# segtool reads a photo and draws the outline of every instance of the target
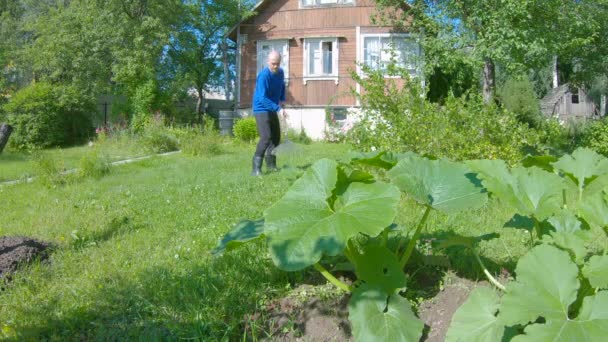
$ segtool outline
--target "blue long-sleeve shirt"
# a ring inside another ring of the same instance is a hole
[[[285,92],[284,73],[282,68],[279,68],[277,72],[273,74],[266,66],[260,73],[257,78],[253,99],[253,111],[254,115],[260,113],[272,111],[276,112],[280,111],[280,102],[285,101]]]

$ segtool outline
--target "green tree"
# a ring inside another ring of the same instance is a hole
[[[583,46],[588,39],[578,36],[578,29],[586,25],[584,13],[585,9],[579,2],[566,0],[549,0],[543,1],[522,0],[376,0],[380,10],[399,8],[401,14],[383,17],[399,25],[409,26],[408,30],[424,34],[422,41],[428,69],[438,65],[448,69],[451,65],[465,61],[481,70],[483,87],[483,96],[486,103],[490,102],[494,96],[496,84],[496,65],[500,65],[509,73],[520,73],[528,69],[546,65],[557,51]]]
[[[239,0],[216,1],[198,0],[184,1],[180,14],[180,21],[174,23],[169,41],[165,62],[169,71],[174,77],[174,81],[196,90],[198,99],[196,109],[199,122],[203,122],[204,93],[212,87],[220,85],[225,73],[221,62],[223,41],[226,31],[237,23],[248,14],[247,10],[242,8]]]

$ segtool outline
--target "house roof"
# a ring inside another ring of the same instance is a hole
[[[236,41],[236,29],[246,21],[250,19],[252,17],[250,17],[240,21],[239,23],[235,25],[226,33],[225,37],[232,39],[234,41]],[[262,0],[257,2],[255,6],[253,7],[252,11],[257,11],[261,6],[270,2],[270,0]]]

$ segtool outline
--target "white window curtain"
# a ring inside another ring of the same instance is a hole
[[[304,44],[305,50],[304,54],[305,62],[305,68],[304,77],[316,77],[337,76],[338,72],[338,43],[337,38],[325,38],[321,39],[306,39]]]
[[[289,78],[289,44],[288,40],[272,40],[268,41],[257,41],[257,73],[261,72],[263,68],[267,66],[267,59],[270,52],[274,50],[280,53],[282,57],[281,63],[280,67],[284,70],[285,78]]]
[[[370,68],[376,70],[381,70],[386,71],[389,65],[393,63],[398,67],[405,68],[412,74],[417,73],[417,64],[420,53],[418,44],[412,39],[404,36],[394,35],[392,36],[365,36],[363,42],[363,63]]]

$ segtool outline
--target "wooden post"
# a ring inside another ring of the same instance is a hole
[[[493,101],[495,93],[495,66],[493,60],[490,58],[484,58],[483,81],[483,100],[485,104],[490,104],[491,101]]]
[[[6,145],[11,134],[13,130],[13,127],[5,123],[1,123],[3,124],[0,124],[0,152],[1,154],[3,150]]]

